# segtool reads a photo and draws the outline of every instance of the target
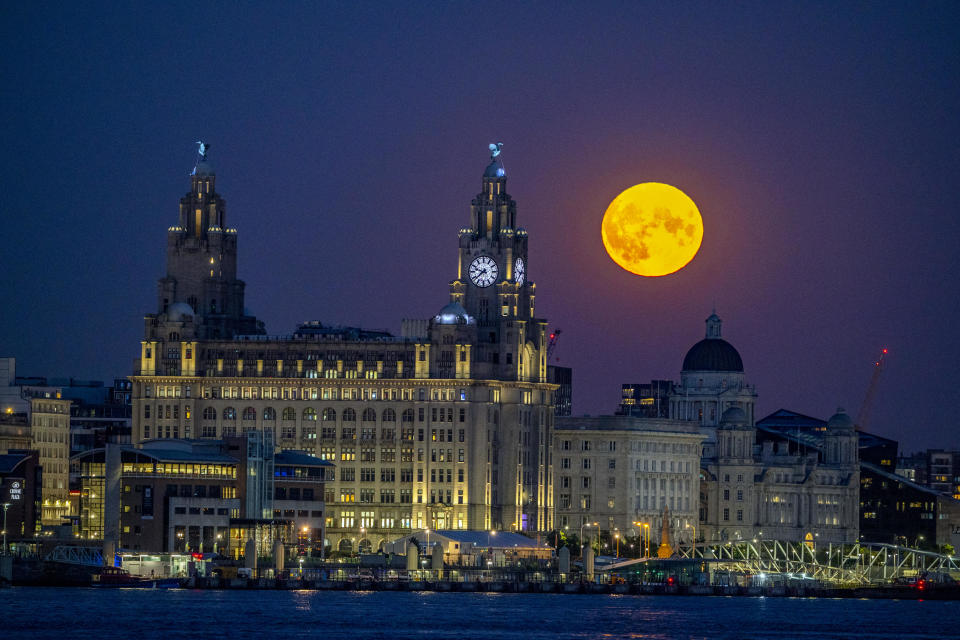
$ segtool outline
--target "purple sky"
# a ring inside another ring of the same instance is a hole
[[[877,393],[870,430],[903,441],[903,448],[960,446],[953,431],[960,390],[958,163],[960,159],[960,5],[953,3],[485,3],[329,3],[149,4],[99,10],[7,2],[0,10],[0,34],[3,255],[0,282],[0,355],[16,355],[20,374],[109,378],[128,374],[139,347],[143,313],[155,311],[156,279],[164,273],[165,229],[176,221],[178,198],[187,190],[198,137],[208,141],[231,225],[239,229],[241,277],[247,281],[247,304],[272,333],[287,333],[307,318],[399,330],[401,318],[432,316],[447,300],[447,283],[456,273],[457,230],[468,223],[468,201],[479,190],[488,142],[503,141],[509,191],[518,202],[518,221],[530,234],[529,276],[538,284],[538,311],[564,330],[556,355],[575,371],[574,412],[612,412],[622,382],[678,377],[684,352],[704,335],[704,320],[714,304],[759,393],[758,416],[783,407],[826,418],[839,404],[857,414],[882,345],[891,350]],[[647,180],[679,186],[698,204],[706,225],[702,248],[689,267],[667,278],[643,279],[621,270],[604,254],[599,229],[605,207],[621,190]]]

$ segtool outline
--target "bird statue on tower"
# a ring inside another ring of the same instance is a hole
[[[201,140],[199,140],[195,143],[198,144],[198,156],[193,170],[190,175],[196,175],[197,167],[201,162],[205,162],[207,158],[207,153],[211,145],[205,143]]]

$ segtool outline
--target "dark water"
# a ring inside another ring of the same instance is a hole
[[[100,638],[106,640],[133,638],[258,638],[262,640],[289,638],[441,638],[486,639],[521,638],[528,640],[567,638],[721,638],[742,639],[765,638],[960,638],[960,602],[589,595],[354,592],[130,590],[15,588],[0,590],[0,638]]]

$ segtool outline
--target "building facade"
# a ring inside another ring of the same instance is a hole
[[[58,526],[63,524],[63,517],[70,515],[69,481],[70,467],[70,413],[71,401],[57,398],[36,397],[31,399],[31,426],[32,448],[38,451],[40,464],[43,470],[42,503],[41,521],[44,526]]]
[[[527,233],[516,225],[516,204],[506,191],[506,175],[495,157],[482,175],[481,192],[471,201],[469,224],[458,232],[458,270],[450,284],[449,301],[433,318],[405,324],[404,336],[310,323],[288,336],[266,336],[261,322],[243,312],[243,283],[237,279],[237,231],[227,226],[224,200],[215,189],[215,173],[204,161],[191,178],[191,191],[181,200],[179,222],[168,231],[167,275],[159,281],[158,312],[146,316],[144,340],[132,383],[133,440],[192,438],[217,439],[251,431],[270,432],[281,450],[305,452],[337,464],[337,476],[326,489],[328,543],[335,549],[373,548],[415,528],[548,530],[553,526],[551,442],[554,416],[553,392],[558,386],[547,381],[547,322],[535,316],[535,285],[528,279]]]
[[[280,531],[289,547],[299,546],[301,552],[321,554],[320,543],[324,538],[324,484],[331,464],[305,454],[258,449],[248,454],[256,434],[216,441],[152,440],[138,447],[115,445],[116,458],[111,459],[110,448],[84,451],[73,458],[79,501],[79,538],[99,540],[110,538],[110,520],[115,513],[118,548],[139,552],[216,552],[222,555],[242,555],[245,543],[259,531]],[[259,548],[267,556],[271,540],[258,540]],[[250,472],[259,459],[255,474]],[[269,478],[259,473],[267,469]]]
[[[659,541],[665,506],[670,518],[669,526],[675,536],[692,536],[692,528],[697,526],[700,467],[701,435],[695,423],[663,419],[616,416],[558,418],[555,433],[555,499],[558,528],[579,533],[582,526],[633,536],[646,524],[655,541]]]
[[[683,361],[680,384],[676,386],[670,399],[669,417],[677,420],[694,421],[704,427],[703,434],[712,439],[712,429],[718,426],[720,417],[727,408],[738,407],[744,411],[750,424],[755,420],[754,409],[757,395],[754,387],[745,381],[743,362],[737,350],[721,336],[722,322],[715,312],[706,319],[706,337],[690,348]]]
[[[700,503],[701,539],[708,542],[722,542],[755,539],[792,541],[853,542],[859,538],[859,494],[860,472],[857,435],[851,419],[841,410],[829,420],[818,446],[810,446],[790,438],[758,440],[757,430],[739,406],[725,410],[716,433],[716,445],[706,447],[702,466]]]

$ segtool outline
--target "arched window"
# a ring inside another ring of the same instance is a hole
[[[322,410],[322,420],[326,422],[331,421],[336,421],[336,411],[332,408],[328,407]]]
[[[402,414],[402,423],[414,423],[414,413],[413,409],[406,409]]]
[[[387,408],[383,413],[382,420],[385,422],[396,422],[396,415],[394,410]]]
[[[367,554],[371,553],[372,549],[372,544],[368,539],[364,538],[359,542],[358,549],[360,553]]]
[[[356,415],[355,411],[351,408],[346,408],[348,409],[344,409],[342,417],[343,422],[356,422]]]
[[[256,410],[252,407],[247,407],[243,410],[242,419],[251,421],[256,420]]]
[[[311,407],[306,407],[303,412],[303,419],[310,421],[317,421],[317,413],[316,409]]]
[[[343,538],[338,545],[338,550],[342,553],[348,553],[352,552],[353,546],[351,540],[347,538]]]
[[[217,412],[212,406],[204,408],[202,416],[204,420],[215,420]]]
[[[263,419],[266,421],[276,421],[276,412],[274,408],[270,407],[265,407],[263,415]]]
[[[366,408],[362,414],[362,420],[366,422],[376,422],[376,414],[373,408]]]
[[[292,407],[285,407],[282,412],[282,420],[295,421],[296,419],[296,410]]]
[[[223,412],[223,420],[236,420],[236,412],[235,408],[231,407],[226,407]]]

